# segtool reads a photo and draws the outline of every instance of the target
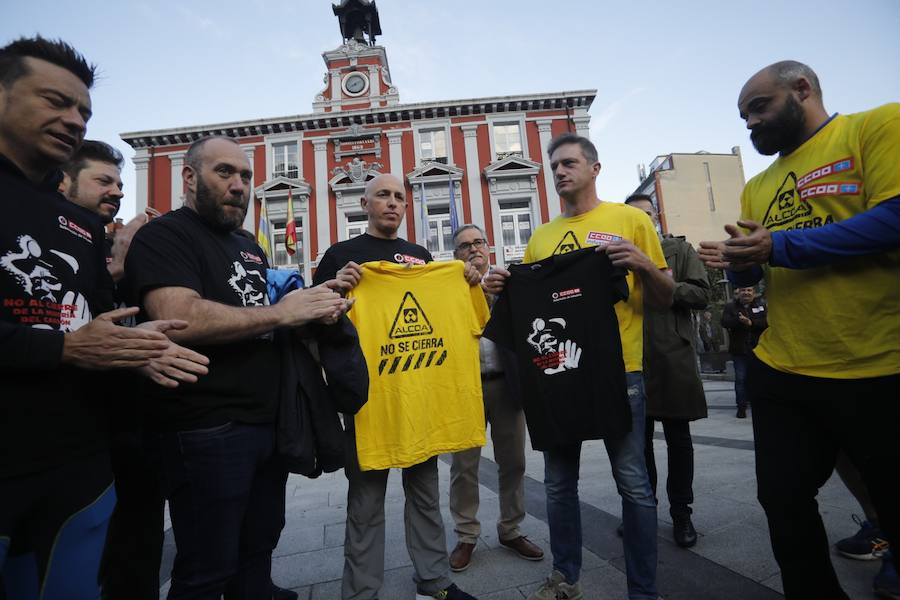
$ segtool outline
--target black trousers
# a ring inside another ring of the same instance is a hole
[[[694,458],[690,427],[690,421],[679,419],[658,419],[662,424],[667,445],[668,471],[666,486],[670,507],[670,514],[673,519],[689,517],[692,513],[690,506],[693,502],[692,486],[694,471]],[[657,419],[647,418],[645,425],[645,458],[652,487],[657,499],[657,472],[653,447],[654,424]]]
[[[897,436],[900,419],[900,375],[866,379],[847,380],[816,378],[784,373],[771,368],[754,357],[749,364],[748,390],[754,410],[753,423],[759,500],[767,515],[773,551],[780,569],[787,599],[814,598],[824,600],[848,598],[838,582],[830,560],[830,549],[815,497],[834,469],[838,451],[843,450],[862,476],[878,513],[882,529],[892,543],[900,539],[900,494],[898,484],[900,452]],[[895,564],[900,563],[900,552],[893,555]]]
[[[114,438],[111,447],[112,466],[115,477],[115,487],[118,500],[107,533],[106,544],[100,568],[99,578],[103,600],[155,600],[159,598],[161,556],[164,538],[164,499],[160,489],[158,473],[147,456],[139,432],[119,432]]]

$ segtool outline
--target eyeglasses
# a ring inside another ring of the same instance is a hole
[[[465,242],[460,244],[455,248],[459,252],[464,252],[469,250],[472,248],[481,249],[487,245],[487,241],[481,238],[477,238],[469,242]]]

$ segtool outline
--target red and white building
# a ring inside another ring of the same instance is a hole
[[[359,204],[366,181],[381,173],[390,173],[405,181],[408,201],[403,237],[427,247],[437,259],[451,258],[450,204],[451,186],[459,224],[474,223],[485,228],[491,247],[492,261],[501,265],[520,260],[533,228],[559,214],[561,206],[552,181],[546,148],[551,138],[567,131],[589,136],[589,109],[597,90],[588,90],[402,104],[397,86],[392,82],[385,48],[373,43],[380,30],[374,2],[344,0],[333,9],[340,18],[345,43],[323,54],[326,69],[324,89],[313,99],[313,113],[292,116],[120,134],[123,140],[135,149],[137,211],[149,206],[166,213],[183,205],[182,171],[184,154],[190,143],[207,135],[228,135],[239,141],[253,167],[255,194],[244,227],[256,232],[262,204],[266,205],[275,247],[272,263],[277,266],[299,265],[307,281],[324,251],[331,245],[366,231],[366,218]],[[283,245],[288,190],[292,195],[298,234],[298,253],[289,258]]]

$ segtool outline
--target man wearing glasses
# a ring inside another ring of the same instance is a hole
[[[483,337],[480,341],[480,361],[485,418],[490,424],[495,457],[499,472],[500,517],[497,524],[498,538],[501,545],[524,559],[537,561],[543,559],[544,551],[521,534],[519,527],[525,516],[524,497],[525,452],[525,419],[520,399],[512,360],[504,360],[503,351]],[[476,514],[479,506],[479,485],[478,476],[481,447],[453,453],[450,490],[450,509],[454,520],[458,541],[450,556],[451,571],[458,572],[468,568],[481,530]],[[489,247],[483,231],[476,225],[468,224],[458,228],[453,237],[455,258],[472,265],[484,276],[489,271]]]

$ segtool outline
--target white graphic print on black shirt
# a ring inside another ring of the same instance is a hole
[[[515,352],[517,358],[527,424],[534,449],[544,450],[563,444],[593,439],[618,437],[629,431],[631,421],[618,323],[613,304],[628,297],[624,270],[612,267],[606,255],[589,248],[547,258],[537,263],[512,266],[504,291],[496,302],[484,336]]]
[[[38,472],[102,451],[106,444],[105,386],[99,383],[99,373],[62,365],[63,335],[83,327],[94,317],[112,308],[112,282],[104,265],[102,242],[102,227],[96,215],[68,201],[56,191],[61,174],[56,174],[39,183],[30,182],[14,164],[0,156],[0,209],[5,217],[0,221],[0,397],[0,478]]]
[[[255,242],[237,234],[219,231],[209,227],[197,213],[187,206],[151,221],[136,233],[126,259],[126,279],[130,301],[142,305],[146,292],[155,288],[170,287],[189,288],[206,300],[236,307],[260,307],[268,304],[266,272],[267,265],[262,252]],[[256,338],[221,344],[192,346],[196,350],[210,358],[209,373],[193,384],[183,384],[174,390],[145,385],[146,406],[151,428],[167,430],[195,429],[216,426],[231,421],[251,423],[268,423],[274,421],[280,360],[273,343],[271,331]]]

